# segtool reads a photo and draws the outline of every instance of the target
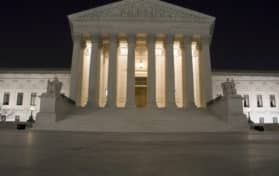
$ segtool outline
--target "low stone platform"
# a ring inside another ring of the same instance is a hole
[[[0,122],[0,129],[16,129],[17,125],[15,122]]]
[[[31,123],[23,122],[0,122],[0,130],[13,129],[20,129],[31,128],[32,126],[32,124]]]
[[[241,126],[233,127],[228,121],[220,119],[207,110],[203,109],[180,110],[178,109],[164,109],[132,108],[127,109],[101,109],[97,110],[87,109],[77,109],[64,120],[58,121],[46,121],[50,117],[46,114],[39,119],[35,125],[35,130],[50,130],[73,131],[82,131],[105,132],[212,132],[235,131],[248,131],[248,124],[246,118],[242,116],[240,117],[236,116],[235,118],[240,121]]]

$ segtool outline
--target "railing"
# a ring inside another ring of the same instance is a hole
[[[222,99],[222,97],[224,96],[220,95],[218,96],[214,99],[208,102],[207,101],[207,106],[209,106],[217,102]]]
[[[66,96],[64,95],[66,94],[61,94],[61,97],[69,103],[75,105],[77,103],[75,101]]]

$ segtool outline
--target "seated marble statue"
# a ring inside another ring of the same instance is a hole
[[[57,77],[55,77],[53,81],[48,80],[47,89],[46,95],[47,94],[49,96],[59,96],[61,92],[62,86],[62,82],[59,81]]]
[[[237,95],[237,91],[235,85],[235,83],[233,79],[232,80],[228,79],[227,78],[226,82],[222,83],[223,95],[225,97]]]

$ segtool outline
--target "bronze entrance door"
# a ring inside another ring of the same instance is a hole
[[[147,103],[147,78],[143,77],[139,77],[137,78],[136,79],[135,95],[136,107],[145,107]]]

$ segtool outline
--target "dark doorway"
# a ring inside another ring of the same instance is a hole
[[[145,77],[137,77],[136,80],[135,94],[136,104],[137,107],[145,107],[147,103],[147,78]]]

